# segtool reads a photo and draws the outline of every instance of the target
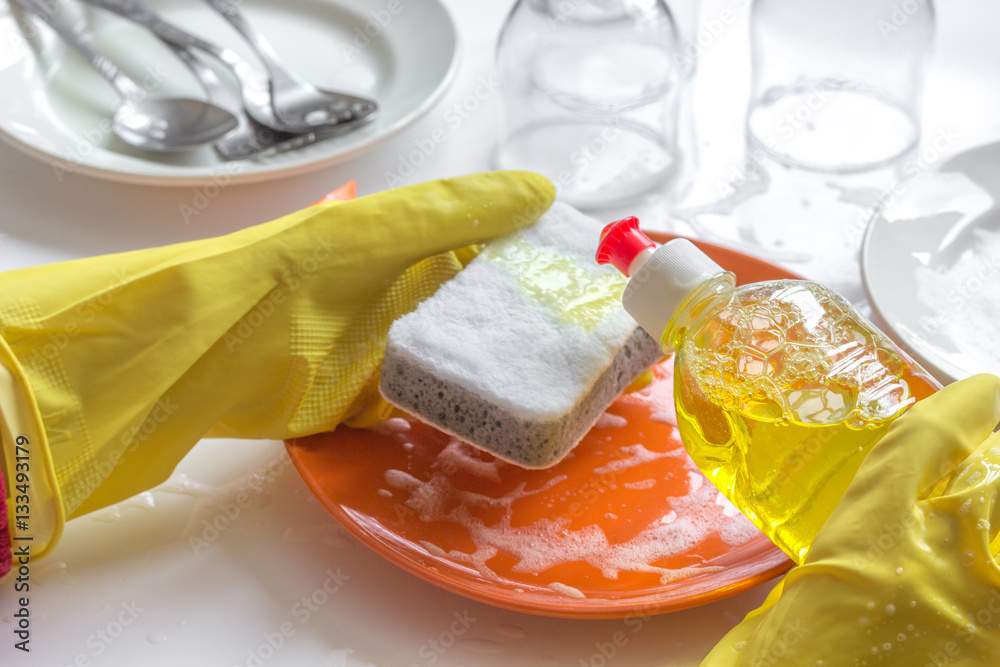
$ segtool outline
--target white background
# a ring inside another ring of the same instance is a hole
[[[215,489],[203,496],[159,490],[71,523],[54,555],[32,566],[32,654],[16,653],[9,614],[15,609],[11,580],[0,583],[0,665],[255,665],[281,666],[399,665],[695,665],[731,626],[762,601],[769,585],[701,608],[656,617],[647,623],[548,619],[495,609],[434,588],[374,555],[339,528],[311,496],[275,442],[204,441],[184,460],[177,474]],[[446,0],[460,31],[462,58],[456,81],[426,117],[398,136],[354,161],[291,178],[211,190],[123,185],[70,174],[58,180],[51,166],[0,143],[0,268],[5,269],[219,235],[280,216],[306,205],[345,180],[356,179],[361,195],[386,188],[385,176],[418,141],[445,124],[444,113],[472,93],[480,76],[490,73],[496,37],[511,2]],[[1000,39],[1000,6],[987,0],[953,0],[939,3],[939,44],[928,83],[925,137],[946,126],[955,128],[961,138],[954,150],[1000,138]],[[704,181],[723,177],[739,162],[739,137],[748,68],[744,3],[733,0],[709,0],[703,4],[703,20],[731,7],[739,19],[705,42],[697,90]],[[500,115],[496,95],[457,129],[409,180],[415,182],[487,169]],[[241,490],[253,500],[218,538],[196,551],[187,538]],[[322,589],[332,572],[342,584],[313,613],[295,605]],[[664,207],[646,206],[644,225],[653,228],[674,228]],[[179,211],[210,192],[210,203],[188,223]],[[474,621],[451,636],[456,613]],[[605,660],[619,631],[627,640]],[[295,631],[278,641],[282,625]],[[281,648],[267,650],[268,637]]]

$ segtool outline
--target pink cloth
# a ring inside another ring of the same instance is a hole
[[[3,578],[10,570],[12,566],[12,543],[9,528],[9,523],[6,500],[6,491],[3,474],[0,471],[0,578]]]

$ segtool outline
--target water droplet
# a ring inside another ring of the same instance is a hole
[[[860,617],[858,622],[860,626],[864,627],[868,625],[870,621],[867,617],[864,616]]]
[[[146,639],[151,644],[157,644],[165,642],[167,638],[164,634],[155,632],[149,634]]]
[[[498,634],[513,638],[523,638],[527,636],[527,634],[525,630],[517,626],[508,624],[501,624],[496,627]]]
[[[888,604],[885,608],[885,613],[890,616],[894,615],[896,610],[895,606],[892,604]]]
[[[107,523],[113,522],[121,517],[120,509],[118,505],[112,505],[94,512],[89,515],[92,520]]]
[[[499,642],[493,640],[482,638],[462,638],[455,641],[456,645],[464,649],[481,653],[494,654],[499,654],[504,652],[504,645]]]
[[[193,481],[184,474],[178,474],[173,476],[166,482],[158,487],[156,490],[181,495],[187,495],[195,497],[205,496],[211,493],[215,488],[211,486],[200,482]]]
[[[41,586],[46,586],[53,583],[68,584],[74,583],[67,571],[67,564],[62,561],[55,561],[44,565],[35,575]]]
[[[898,567],[897,569],[896,567],[896,574],[898,575],[902,575],[903,573],[903,569],[902,567]]]
[[[150,510],[155,509],[156,505],[154,496],[151,492],[147,491],[138,494],[121,503],[121,507],[132,507],[145,510]]]
[[[907,638],[906,634],[902,633],[900,633],[896,635],[897,642],[902,642],[906,640]]]
[[[331,522],[310,526],[295,526],[287,528],[281,537],[286,541],[305,543],[318,543],[330,547],[344,547],[351,546],[352,542],[337,524]]]

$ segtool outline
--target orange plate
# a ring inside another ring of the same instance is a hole
[[[526,613],[563,617],[611,618],[652,614],[691,607],[732,595],[781,574],[792,565],[785,555],[743,518],[721,503],[684,451],[673,419],[671,362],[670,358],[655,366],[650,384],[618,398],[603,419],[562,462],[546,470],[527,470],[485,454],[413,419],[395,420],[375,430],[340,429],[285,443],[303,479],[333,516],[365,544],[400,567],[433,584],[475,600]],[[719,246],[694,241],[723,266],[735,272],[741,283],[797,276],[761,260]],[[650,234],[657,242],[671,239],[670,235]]]

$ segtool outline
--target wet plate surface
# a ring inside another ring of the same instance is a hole
[[[923,174],[902,185],[887,206],[873,220],[865,236],[862,259],[864,285],[873,308],[884,329],[944,384],[982,372],[1000,373],[1000,349],[995,331],[1000,320],[1000,208],[1000,178],[995,167],[1000,157],[1000,142],[977,147],[953,156],[936,169]]]
[[[286,443],[294,465],[326,508],[361,541],[399,566],[428,581],[459,594],[508,609],[551,616],[605,618],[644,615],[690,607],[731,595],[783,573],[792,564],[706,481],[682,448],[673,413],[671,358],[655,366],[649,383],[618,398],[583,441],[559,464],[546,470],[527,470],[485,454],[414,419],[394,418],[373,429],[359,430],[346,428]],[[792,276],[787,272],[740,253],[702,244],[722,265],[734,270],[743,282]]]

